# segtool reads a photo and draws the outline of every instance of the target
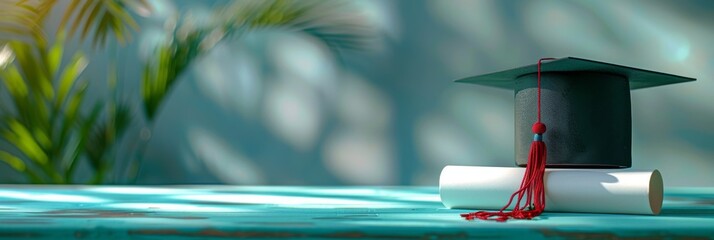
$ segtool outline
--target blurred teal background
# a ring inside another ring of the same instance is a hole
[[[437,185],[440,169],[447,164],[498,166],[514,166],[513,91],[452,83],[453,79],[536,63],[538,58],[574,56],[697,78],[696,82],[632,91],[633,134],[633,168],[661,170],[666,186],[714,186],[714,78],[714,1],[578,1],[562,0],[540,1],[433,0],[347,0],[379,33],[366,51],[346,51],[337,57],[317,40],[303,34],[276,29],[252,32],[237,40],[222,43],[192,66],[173,91],[159,114],[137,184],[172,184],[217,183],[259,185]],[[173,16],[211,18],[210,11],[231,1],[184,1],[152,0],[153,14],[138,18],[141,29],[132,43],[123,47],[111,44],[105,52],[92,51],[90,44],[74,46],[89,52],[92,63],[107,62],[110,56],[115,56],[119,65],[121,87],[129,99],[138,99],[140,67],[135,61],[147,59],[150,50],[164,35],[164,26]],[[85,74],[105,77],[106,69],[102,64],[91,64]],[[92,82],[93,96],[100,97],[107,91],[102,82]],[[142,134],[138,126],[132,134]]]

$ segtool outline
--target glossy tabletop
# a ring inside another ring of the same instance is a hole
[[[441,204],[437,187],[253,187],[220,185],[200,186],[56,186],[34,185],[0,185],[0,238],[73,239],[153,239],[294,238],[384,238],[453,239],[476,238],[520,238],[527,235],[529,239],[594,237],[599,238],[714,238],[714,188],[666,188],[664,207],[660,216],[569,213],[546,213],[537,219],[504,222],[464,221],[458,214],[467,211],[447,209]]]

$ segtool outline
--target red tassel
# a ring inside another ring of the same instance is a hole
[[[496,212],[483,211],[461,214],[466,220],[473,220],[477,218],[484,220],[494,220],[500,222],[504,222],[510,218],[517,219],[531,219],[541,214],[545,208],[545,191],[543,179],[546,164],[546,148],[545,144],[542,140],[542,133],[545,132],[545,125],[539,122],[533,125],[533,129],[536,134],[532,143],[525,173],[520,188],[512,194],[507,204],[500,210]],[[518,196],[514,209],[509,212],[504,212],[511,204],[516,196]],[[525,204],[521,206],[522,201],[525,196]]]
[[[494,220],[500,222],[504,222],[510,218],[517,219],[531,219],[541,214],[545,208],[545,188],[543,178],[545,171],[547,150],[545,144],[542,140],[542,135],[546,132],[546,127],[541,121],[541,62],[544,60],[551,60],[554,58],[543,58],[538,61],[537,68],[538,72],[537,117],[537,122],[533,125],[532,129],[534,133],[534,141],[532,142],[525,172],[519,189],[511,195],[508,202],[503,208],[496,212],[483,211],[461,214],[466,220],[473,220],[477,218],[484,220]],[[504,212],[511,204],[515,196],[518,196],[515,206],[511,212]],[[521,202],[525,196],[525,204],[521,207]]]

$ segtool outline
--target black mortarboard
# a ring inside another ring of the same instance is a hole
[[[546,162],[548,167],[603,168],[625,168],[631,166],[631,117],[630,90],[691,81],[696,79],[573,57],[567,57],[541,63],[541,82],[542,120],[548,127],[548,133],[542,136],[548,147],[548,157]],[[515,159],[518,166],[525,166],[528,160],[529,147],[534,138],[530,127],[537,119],[537,64],[461,79],[455,82],[470,83],[515,90]]]

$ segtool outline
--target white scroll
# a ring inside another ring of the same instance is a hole
[[[546,211],[565,212],[641,214],[656,215],[661,211],[663,197],[663,180],[658,170],[649,171],[625,169],[547,169],[544,178],[546,193]],[[513,192],[519,187],[526,168],[510,167],[446,166],[441,173],[439,185],[442,203],[449,208],[488,210],[499,210],[505,205]]]

